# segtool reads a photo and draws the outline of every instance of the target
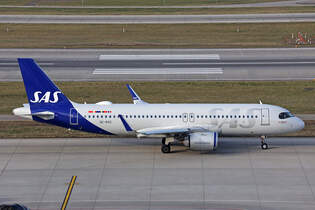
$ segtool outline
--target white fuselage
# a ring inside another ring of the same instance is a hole
[[[214,131],[218,132],[222,135],[237,136],[253,136],[283,134],[300,130],[304,127],[304,122],[298,118],[293,116],[285,119],[279,119],[279,113],[290,112],[282,107],[264,104],[115,104],[107,105],[85,104],[79,104],[73,103],[74,108],[87,120],[98,127],[117,135],[133,135],[135,134],[127,131],[118,115],[122,115],[131,128],[135,131],[148,128],[182,127],[199,127],[210,131]]]

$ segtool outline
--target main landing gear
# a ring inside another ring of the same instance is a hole
[[[265,143],[266,136],[262,136],[260,137],[261,139],[261,149],[266,150],[268,149],[268,145],[269,144]]]
[[[170,153],[171,151],[171,149],[170,142],[175,141],[169,138],[162,138],[162,142],[161,151],[163,153]]]

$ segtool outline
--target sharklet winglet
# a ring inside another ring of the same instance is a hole
[[[134,105],[135,104],[139,104],[140,103],[145,104],[147,103],[143,101],[132,88],[128,83],[127,85],[126,85],[132,97]]]

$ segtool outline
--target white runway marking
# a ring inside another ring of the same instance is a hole
[[[146,74],[144,75],[153,74],[195,74],[223,74],[223,69],[221,68],[147,68],[143,69],[135,68],[110,68],[106,69],[95,69],[93,72],[94,75],[99,74],[114,74],[118,75],[125,74]]]
[[[263,62],[255,62],[248,61],[244,62],[179,62],[181,63],[167,62],[161,64],[166,65],[263,65],[270,64],[274,65],[293,64],[315,64],[315,61],[284,61],[286,62],[282,61],[276,62],[278,61],[270,62],[269,61]]]
[[[162,55],[101,55],[99,56],[99,60],[219,60],[220,58],[221,57],[217,54],[193,54],[189,55],[185,54],[186,55],[170,54],[164,54]]]

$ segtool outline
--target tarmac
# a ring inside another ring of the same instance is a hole
[[[315,138],[285,138],[271,138],[267,140],[270,145],[271,149],[264,151],[260,149],[259,138],[221,138],[219,147],[216,152],[203,153],[187,150],[182,146],[173,146],[173,153],[163,155],[160,151],[160,140],[156,139],[111,138],[95,139],[0,139],[0,203],[21,203],[32,209],[58,209],[61,205],[71,176],[78,175],[67,209],[214,209],[248,209],[271,210],[275,209],[298,210],[313,210],[315,205]]]
[[[49,5],[45,5],[45,2],[41,2],[39,6],[37,3],[32,2],[26,5],[14,6],[16,5],[0,5],[0,8],[36,8],[59,9],[128,9],[132,8],[143,9],[159,9],[182,8],[229,8],[264,7],[285,7],[308,6],[315,6],[315,0],[290,0],[288,1],[284,1],[264,2],[257,3],[237,4],[221,4],[217,5],[213,4],[207,5],[186,5],[182,6],[174,5],[163,5],[163,1],[160,6],[98,6],[88,5],[84,4],[80,6],[61,6]]]
[[[315,13],[277,13],[275,14],[235,14],[213,15],[0,15],[0,23],[21,24],[182,24],[205,23],[280,23],[303,22],[315,22]]]
[[[131,50],[127,49],[113,50],[89,49],[79,49],[75,50],[65,49],[0,49],[0,81],[21,81],[21,76],[17,61],[18,57],[30,57],[35,59],[48,75],[51,79],[59,81],[123,81],[134,80],[153,81],[202,80],[312,80],[315,78],[314,69],[314,64],[315,48],[269,48],[265,49],[154,49],[137,49]]]

